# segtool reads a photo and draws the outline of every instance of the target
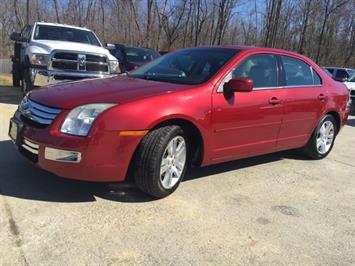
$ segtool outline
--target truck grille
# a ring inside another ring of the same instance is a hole
[[[27,118],[31,121],[40,124],[37,126],[46,125],[50,125],[56,117],[61,111],[60,109],[48,107],[28,99],[28,97],[24,97],[24,98],[21,103],[19,109],[23,117]]]
[[[107,73],[109,72],[109,66],[107,57],[104,55],[99,55],[79,53],[63,52],[55,52],[51,58],[51,69],[55,70],[70,71],[90,72]]]

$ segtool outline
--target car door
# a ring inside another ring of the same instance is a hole
[[[305,145],[308,140],[310,135],[325,109],[327,100],[327,92],[325,88],[322,84],[321,78],[311,66],[302,60],[297,58],[286,56],[280,56],[282,64],[282,72],[285,78],[285,87],[284,113],[283,122],[280,131],[278,143],[277,145],[278,149],[295,148]]]
[[[231,71],[219,86],[217,92],[213,94],[212,107],[213,143],[213,156],[212,161],[222,161],[239,158],[270,152],[275,148],[283,114],[283,109],[284,91],[276,88],[279,86],[279,77],[278,64],[276,56],[272,54],[255,54],[246,58]],[[238,77],[246,77],[253,80],[254,87],[251,92],[237,92],[231,95],[223,91],[223,85],[232,78]]]

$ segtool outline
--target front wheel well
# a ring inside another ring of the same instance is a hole
[[[191,165],[194,166],[200,166],[202,162],[203,158],[204,147],[202,135],[200,131],[197,127],[196,125],[189,121],[184,119],[171,119],[162,122],[155,126],[153,129],[169,125],[177,125],[181,127],[187,135],[189,139],[192,151],[191,152]]]

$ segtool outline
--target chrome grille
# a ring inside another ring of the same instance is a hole
[[[50,125],[56,117],[61,111],[60,109],[48,107],[41,104],[35,102],[31,100],[26,96],[22,101],[19,108],[20,111],[23,116],[31,120],[43,125]]]
[[[39,151],[39,145],[35,143],[28,139],[24,138],[23,143],[21,146],[28,151],[36,155],[38,155]]]
[[[109,64],[107,56],[103,55],[86,53],[77,53],[61,51],[56,51],[51,55],[50,64],[50,70],[71,71],[85,72],[96,73],[109,73]]]

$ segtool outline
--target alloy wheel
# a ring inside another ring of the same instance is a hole
[[[160,179],[162,186],[166,189],[170,189],[176,185],[179,181],[184,170],[186,162],[186,143],[185,139],[181,136],[176,136],[170,141],[166,147],[162,157],[160,168]]]
[[[335,135],[335,129],[334,125],[332,121],[326,120],[320,127],[318,131],[316,141],[317,151],[322,155],[327,153],[330,149],[333,143]]]

